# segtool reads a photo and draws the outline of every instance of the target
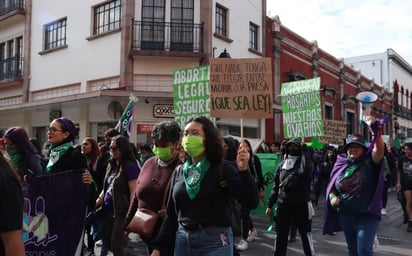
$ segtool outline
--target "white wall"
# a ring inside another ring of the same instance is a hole
[[[22,22],[20,23],[9,24],[6,26],[2,26],[0,29],[0,42],[5,42],[12,39],[15,39],[16,37],[23,36],[24,32],[24,22]]]
[[[85,81],[112,76],[118,76],[120,68],[120,32],[89,41],[85,38],[91,36],[92,22],[93,15],[92,6],[103,1],[80,0],[64,1],[37,0],[33,2],[32,38],[31,80],[30,87],[32,91],[50,88],[55,86],[82,82],[82,92],[85,92]],[[67,42],[68,48],[48,53],[44,55],[37,54],[43,50],[44,38],[43,25],[65,17],[67,17]]]
[[[391,85],[388,80],[389,80],[388,75],[388,60],[387,53],[385,52],[383,53],[373,54],[354,57],[346,58],[344,60],[345,64],[346,64],[356,69],[356,68],[360,69],[361,74],[368,78],[373,78],[375,83],[382,85],[383,87],[392,91],[393,89]]]
[[[266,50],[262,48],[262,27],[262,15],[264,15],[262,11],[262,2],[259,0],[249,1],[251,0],[240,0],[236,1],[230,0],[218,0],[220,1],[213,0],[213,15],[212,13],[213,20],[212,33],[215,33],[215,15],[216,3],[228,9],[229,24],[228,25],[228,38],[232,39],[233,43],[228,43],[216,37],[212,37],[212,47],[216,47],[215,56],[216,58],[226,48],[232,58],[256,58],[260,56],[248,51],[249,47],[249,23],[251,22],[259,26],[259,47],[258,51],[263,52]]]

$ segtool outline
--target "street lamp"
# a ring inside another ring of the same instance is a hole
[[[219,58],[231,58],[230,54],[227,52],[226,47],[223,52],[219,55]]]
[[[344,95],[341,100],[343,106],[345,107],[348,102],[348,99],[346,95]]]

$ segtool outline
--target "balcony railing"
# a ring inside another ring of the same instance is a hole
[[[24,9],[24,0],[12,0],[8,1],[0,1],[0,16],[2,16],[7,14],[16,10],[19,10],[23,11]]]
[[[16,56],[11,58],[0,60],[0,81],[4,80],[22,78],[23,61],[23,57]]]
[[[159,22],[134,21],[133,43],[132,48],[134,50],[152,50],[175,51],[198,52],[203,52],[203,24],[195,24]]]

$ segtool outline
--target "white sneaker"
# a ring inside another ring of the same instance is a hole
[[[381,211],[381,215],[386,216],[384,215],[388,215],[387,214],[386,208],[382,208]]]
[[[95,244],[95,246],[99,246],[98,247],[102,246],[103,243],[102,240],[98,240]]]
[[[257,238],[257,233],[256,229],[252,229],[254,230],[250,230],[248,236],[246,240],[247,242],[251,242],[255,239]]]
[[[374,248],[375,250],[378,246],[379,248],[380,243],[379,245],[379,241],[377,235],[376,235],[374,239],[373,249]]]
[[[240,251],[243,251],[248,249],[248,243],[244,240],[242,238],[236,246],[236,249]]]

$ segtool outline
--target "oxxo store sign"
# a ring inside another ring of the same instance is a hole
[[[155,104],[153,108],[153,116],[156,118],[174,118],[174,111],[173,104]]]

